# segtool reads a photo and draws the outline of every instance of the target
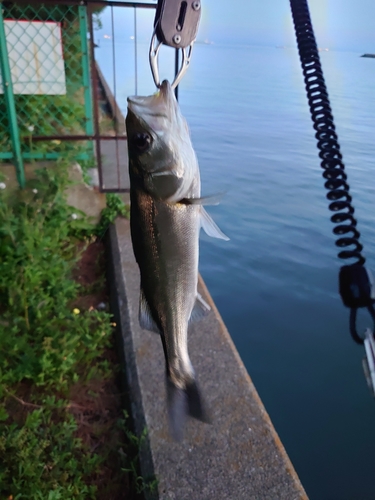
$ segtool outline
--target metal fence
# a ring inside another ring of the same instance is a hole
[[[102,191],[126,191],[128,186],[124,182],[124,146],[126,155],[126,138],[123,118],[116,101],[116,87],[110,90],[95,61],[95,42],[94,33],[98,11],[106,7],[112,10],[118,7],[132,7],[134,11],[134,29],[136,33],[136,9],[156,9],[156,4],[132,2],[77,0],[50,0],[46,3],[26,3],[22,0],[0,2],[0,162],[10,162],[15,164],[20,185],[25,186],[23,161],[38,160],[55,160],[62,157],[67,157],[97,165],[99,170],[99,184]],[[109,150],[116,179],[109,187],[103,178],[103,150]],[[116,67],[113,59],[114,82],[116,82]],[[115,46],[115,37],[112,31],[113,53]],[[103,92],[107,98],[103,107]],[[137,41],[135,36],[134,44],[136,54]]]
[[[76,159],[85,160],[92,158],[92,145],[85,143],[65,140],[69,135],[76,136],[92,135],[94,131],[92,97],[91,93],[89,49],[87,35],[88,29],[87,10],[86,6],[51,4],[28,4],[3,2],[0,16],[0,33],[2,80],[0,100],[0,159],[11,160],[16,164],[19,182],[24,185],[23,161],[35,159],[56,159],[71,152]]]

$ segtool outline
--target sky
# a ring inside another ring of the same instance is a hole
[[[288,0],[202,0],[202,16],[198,34],[200,40],[208,39],[214,42],[247,43],[252,45],[283,46],[295,46],[294,32],[289,4]],[[319,47],[335,50],[349,50],[363,52],[375,52],[375,0],[309,0],[309,6],[317,41]],[[140,39],[150,39],[154,14],[154,10],[137,9],[137,18],[138,34]],[[118,17],[124,18],[124,25],[132,26],[133,20],[131,13],[133,9],[115,8],[116,21],[119,21]],[[102,16],[108,16],[110,9],[106,9]]]
[[[267,45],[295,45],[294,34],[289,2],[288,0],[235,0],[231,2],[220,0],[201,0],[204,6],[201,33],[207,32],[207,37],[223,36],[228,39],[242,38],[252,44]],[[309,6],[318,46],[334,49],[368,51],[375,52],[375,0],[309,0]]]

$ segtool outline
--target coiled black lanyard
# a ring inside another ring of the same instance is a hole
[[[337,237],[336,246],[344,249],[337,254],[340,259],[356,259],[353,264],[341,266],[339,276],[339,291],[344,305],[350,309],[350,331],[353,339],[356,343],[365,345],[367,359],[364,366],[366,375],[370,388],[375,392],[375,343],[373,329],[367,329],[363,337],[358,334],[356,326],[357,312],[359,308],[367,308],[375,326],[374,292],[373,279],[371,273],[364,265],[366,260],[362,253],[363,247],[359,240],[360,234],[357,228],[357,221],[354,216],[354,210],[348,184],[332,113],[309,11],[307,0],[290,0],[291,7],[299,53],[311,115],[325,182],[325,187],[328,191],[327,198],[330,202],[329,208],[334,214],[330,219],[337,226],[332,230]]]

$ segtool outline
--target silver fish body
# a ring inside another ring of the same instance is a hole
[[[131,206],[131,233],[134,252],[140,270],[141,284],[139,319],[142,327],[160,333],[163,345],[166,362],[168,408],[171,433],[177,439],[181,439],[185,417],[188,414],[203,421],[209,421],[201,399],[188,353],[188,325],[194,316],[198,317],[209,311],[209,307],[197,293],[199,244],[199,233],[203,218],[215,233],[218,229],[200,204],[200,177],[198,163],[191,142],[186,122],[181,114],[169,82],[164,81],[157,95],[146,97],[133,97],[128,99],[128,111],[126,122],[128,141]]]

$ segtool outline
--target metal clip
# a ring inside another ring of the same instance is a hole
[[[184,48],[192,45],[196,39],[201,13],[201,5],[200,0],[159,0],[154,21],[154,27],[156,35],[159,41],[168,46],[176,48]]]
[[[375,341],[373,332],[375,329],[375,311],[374,304],[372,303],[366,307],[374,323],[374,330],[367,328],[364,333],[363,337],[358,334],[356,327],[357,312],[358,308],[352,308],[350,314],[350,330],[353,340],[360,345],[364,345],[365,349],[366,357],[362,359],[362,364],[367,383],[373,396],[375,397]]]
[[[149,56],[150,65],[153,78],[156,86],[159,88],[161,84],[159,75],[158,62],[158,57],[159,51],[164,42],[159,41],[155,30],[151,40]],[[182,52],[182,60],[180,68],[175,77],[171,85],[173,90],[178,85],[185,73],[190,63],[193,46],[194,41],[187,47],[181,48]]]
[[[362,362],[365,375],[368,385],[374,397],[375,397],[375,341],[373,333],[371,329],[367,328],[365,332],[364,345],[366,353],[366,357],[364,358]]]

